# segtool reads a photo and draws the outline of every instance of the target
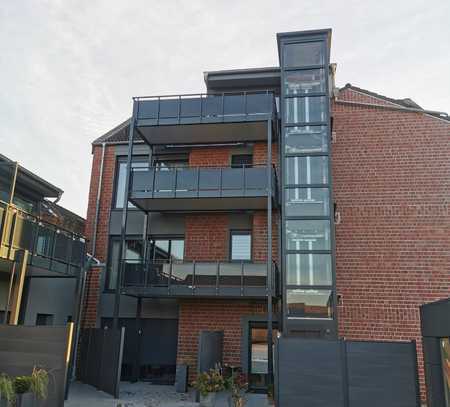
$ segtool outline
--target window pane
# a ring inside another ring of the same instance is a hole
[[[309,42],[307,43],[301,43],[285,44],[283,51],[283,61],[284,67],[296,67],[318,65],[324,65],[324,49],[323,42]]]
[[[296,126],[294,127],[286,127],[285,131],[286,137],[286,153],[299,153],[322,152],[328,152],[328,143],[327,126]]]
[[[287,71],[284,76],[284,81],[285,95],[295,95],[306,94],[316,92],[325,92],[325,75],[323,69],[315,69],[313,70]]]
[[[232,234],[231,241],[231,260],[251,260],[251,234],[246,234],[239,233],[235,234]]]
[[[287,285],[332,285],[331,264],[331,255],[327,254],[317,254],[310,253],[306,254],[287,254]]]
[[[116,288],[117,277],[119,268],[120,246],[120,241],[113,241],[112,243],[108,271],[109,271],[108,282],[108,289],[113,290]]]
[[[286,222],[287,248],[289,250],[330,250],[330,220],[290,220]]]
[[[116,181],[116,193],[115,208],[122,208],[124,199],[125,192],[126,172],[126,166],[127,168],[126,162],[119,162],[119,166],[118,173]],[[149,162],[133,162],[131,167],[137,171],[143,171],[148,170],[149,166]],[[134,207],[130,202],[128,207]]]
[[[286,174],[286,183],[294,185],[323,184],[328,184],[328,157],[324,156],[307,156],[305,157],[286,157],[286,164],[287,169]]]
[[[154,243],[154,255],[153,259],[157,261],[164,260],[168,260],[170,259],[169,246],[170,241],[167,239],[163,239],[165,240],[155,240]]]
[[[289,289],[287,292],[287,300],[288,316],[291,317],[320,318],[332,318],[332,290],[295,289]]]
[[[184,240],[172,240],[171,245],[171,257],[172,261],[179,261],[183,260],[184,256]]]
[[[286,216],[330,216],[329,203],[329,188],[291,188],[286,190]]]
[[[313,97],[304,97],[300,98],[294,97],[285,99],[285,119],[286,123],[299,123],[322,122],[327,120],[327,116],[326,112],[327,106],[326,101],[326,97],[322,96],[317,96]]]
[[[440,340],[441,344],[442,368],[442,371],[444,383],[444,391],[446,403],[446,407],[450,407],[450,338],[443,338]]]
[[[232,155],[231,160],[231,167],[240,167],[245,166],[247,167],[252,166],[253,160],[253,156],[250,154],[235,154],[237,155]]]

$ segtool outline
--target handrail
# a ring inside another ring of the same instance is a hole
[[[184,287],[190,289],[193,295],[197,289],[209,287],[214,289],[217,294],[224,287],[232,287],[240,290],[240,295],[245,295],[245,288],[268,288],[268,277],[272,282],[272,295],[277,294],[278,267],[274,261],[268,271],[267,262],[261,261],[257,262],[237,261],[238,262],[210,260],[212,261],[180,260],[173,259],[167,260],[142,261],[133,259],[125,259],[122,263],[129,264],[129,268],[125,267],[125,272],[123,276],[122,287],[140,287],[149,288],[153,287],[166,288],[169,295],[175,287]],[[245,268],[254,266],[261,266],[262,273],[253,273]],[[253,284],[247,280],[253,277],[264,279],[262,283]],[[223,266],[234,266],[231,273],[224,271]],[[210,266],[209,271],[205,274],[199,269],[206,266]],[[178,270],[179,276],[175,268],[178,265],[182,266],[184,265],[188,268]],[[234,282],[222,279],[232,278],[237,278]]]
[[[274,91],[268,89],[264,90],[244,91],[215,92],[199,93],[174,94],[162,95],[154,95],[136,96],[131,99],[138,101],[151,99],[153,100],[158,99],[162,99],[166,98],[169,99],[173,99],[185,97],[190,97],[195,96],[199,97],[208,96],[231,96],[235,95],[256,94],[263,94],[276,96],[275,95]]]
[[[0,243],[9,250],[29,250],[32,256],[29,257],[29,263],[35,265],[35,258],[42,258],[49,262],[48,267],[46,264],[45,268],[53,269],[54,264],[60,264],[66,267],[66,272],[70,272],[70,267],[81,268],[84,258],[86,241],[84,237],[76,233],[60,227],[59,226],[45,221],[34,215],[28,213],[15,206],[0,200],[0,205],[4,210],[3,218],[0,227],[7,232],[7,236],[2,233],[3,240]],[[58,257],[56,251],[57,235],[62,235],[70,242],[68,249],[64,254],[64,258]],[[46,249],[44,254],[37,252],[38,248],[38,236],[47,236],[48,232],[52,233],[49,239],[50,250]],[[80,263],[72,261],[73,249],[74,242],[79,242],[82,246],[82,250],[80,253]],[[32,224],[28,235],[21,229],[17,231],[17,217]],[[29,244],[15,244],[16,234],[20,234]],[[42,266],[40,263],[36,265]]]

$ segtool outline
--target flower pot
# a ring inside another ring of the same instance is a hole
[[[33,393],[29,392],[21,394],[17,394],[16,402],[15,407],[34,407],[35,405],[35,398]]]
[[[216,393],[215,392],[209,393],[205,396],[201,395],[200,396],[200,407],[213,407],[215,406],[216,398]]]

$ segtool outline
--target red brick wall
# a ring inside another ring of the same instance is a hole
[[[218,330],[224,332],[224,364],[240,366],[241,362],[240,358],[242,329],[241,328],[241,317],[250,315],[263,314],[266,309],[264,303],[255,301],[225,300],[180,300],[178,335],[178,344],[177,363],[189,364],[189,377],[190,381],[194,380],[196,371],[197,361],[198,339],[201,331],[206,330]]]
[[[190,151],[189,158],[189,166],[222,166],[226,167],[230,165],[230,157],[231,151],[230,147],[205,147],[201,148],[194,148]]]
[[[115,166],[116,162],[114,146],[107,146],[105,150],[103,169],[103,179],[100,200],[99,217],[97,227],[97,237],[95,255],[96,258],[105,263],[107,259],[108,242],[109,218],[112,202]],[[94,252],[92,246],[94,229],[97,194],[99,184],[102,150],[102,146],[94,146],[91,176],[85,234],[88,240],[88,253]],[[97,312],[97,308],[100,292],[100,278],[102,269],[96,268],[90,271],[88,277],[85,300],[85,306],[83,318],[83,322],[85,326],[95,326]]]
[[[191,260],[228,260],[228,254],[229,224],[228,214],[202,213],[203,214],[187,215],[185,221],[185,258]]]
[[[263,211],[256,211],[253,215],[252,236],[253,234],[252,247],[252,256],[254,261],[265,261],[267,258],[267,212]],[[277,262],[278,259],[278,213],[273,211],[272,218],[272,259]]]
[[[421,391],[424,400],[424,377],[419,315],[419,308],[421,304],[450,296],[450,223],[448,202],[450,187],[450,126],[443,121],[422,114],[401,112],[382,108],[372,108],[334,104],[334,130],[337,134],[337,141],[332,147],[332,163],[335,201],[342,220],[336,227],[336,267],[337,291],[342,297],[342,303],[339,307],[339,334],[349,339],[402,340],[417,340]]]

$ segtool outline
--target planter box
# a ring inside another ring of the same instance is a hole
[[[206,396],[200,395],[200,407],[215,407],[216,403],[216,393],[208,393]]]

